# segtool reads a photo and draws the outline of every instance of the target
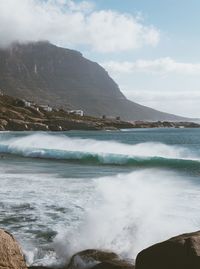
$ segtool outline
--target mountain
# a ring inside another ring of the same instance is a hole
[[[125,120],[149,120],[153,121],[162,120],[170,120],[174,121],[183,120],[184,118],[170,114],[164,113],[135,103],[127,99],[120,90],[118,86],[103,68],[98,64],[83,57],[81,53],[76,51],[58,47],[47,42],[35,42],[37,43],[19,44],[14,44],[10,47],[6,49],[0,49],[0,88],[5,94],[16,97],[28,99],[40,104],[48,104],[53,107],[62,107],[68,109],[83,109],[86,115],[99,116],[105,115],[112,116],[119,116]]]

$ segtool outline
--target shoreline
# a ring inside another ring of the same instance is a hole
[[[112,117],[106,117],[104,116],[101,118],[83,115],[78,115],[72,114],[62,109],[52,109],[51,111],[47,111],[42,107],[35,105],[32,107],[28,107],[24,104],[23,100],[5,95],[0,95],[0,131],[47,131],[59,132],[75,130],[80,131],[111,131],[127,129],[155,128],[200,128],[200,124],[194,122],[180,121],[182,122],[160,121],[125,121],[119,117],[114,118]]]
[[[0,262],[3,268],[24,269],[162,269],[198,269],[200,265],[199,253],[200,239],[200,231],[182,234],[150,246],[138,253],[135,260],[124,258],[112,251],[99,249],[88,249],[80,251],[74,254],[68,259],[64,259],[57,264],[49,264],[49,265],[36,262],[32,264],[28,264],[21,247],[12,234],[3,229],[0,229]],[[189,240],[190,244],[188,245]]]

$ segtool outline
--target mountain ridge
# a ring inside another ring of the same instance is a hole
[[[138,104],[127,99],[121,91],[119,87],[116,83],[109,75],[107,71],[97,63],[86,59],[80,52],[73,50],[58,47],[46,41],[23,44],[16,43],[5,49],[0,49],[0,88],[6,94],[16,97],[28,99],[32,100],[40,104],[48,104],[54,107],[62,107],[66,109],[80,109],[84,110],[85,114],[99,117],[103,115],[114,116],[119,116],[124,120],[134,121],[135,120],[147,120],[151,121],[164,120],[168,120],[177,121],[186,119],[185,117],[177,116],[172,114],[161,112],[151,108]]]

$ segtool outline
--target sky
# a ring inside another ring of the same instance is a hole
[[[130,99],[141,104],[163,111],[189,117],[200,118],[200,109],[199,105],[200,95],[200,18],[200,0],[194,0],[105,0],[20,0],[0,0],[0,47],[5,47],[16,41],[25,42],[43,40],[48,40],[56,45],[81,51],[84,56],[102,65],[118,84],[122,92]]]

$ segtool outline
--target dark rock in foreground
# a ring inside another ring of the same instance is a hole
[[[177,236],[170,239],[161,243],[156,244],[144,250],[139,253],[136,259],[136,269],[200,269],[200,231],[197,232],[190,233]]]
[[[200,231],[196,232],[177,236],[163,242],[154,245],[140,252],[136,259],[136,265],[134,266],[132,262],[123,259],[115,253],[106,251],[91,249],[85,250],[74,255],[72,257],[68,265],[65,266],[61,269],[135,269],[133,268],[140,269],[200,269]],[[25,261],[19,245],[13,237],[13,236],[0,228],[0,269],[27,269]],[[43,266],[30,266],[29,269],[51,269],[51,268]]]
[[[0,269],[25,269],[27,268],[26,265],[24,258],[19,245],[12,235],[11,235],[7,232],[1,229],[0,230]]]
[[[98,264],[91,268],[96,269],[133,269],[135,268],[134,265],[126,261],[122,260],[113,260],[109,261],[105,261]]]
[[[85,268],[85,269],[89,268],[98,269],[121,269],[123,268],[128,269],[132,269],[134,268],[133,264],[132,264],[125,260],[123,260],[116,254],[112,252],[103,251],[99,250],[90,249],[78,253],[72,256],[72,257],[69,264],[68,263],[67,269],[81,269]]]

